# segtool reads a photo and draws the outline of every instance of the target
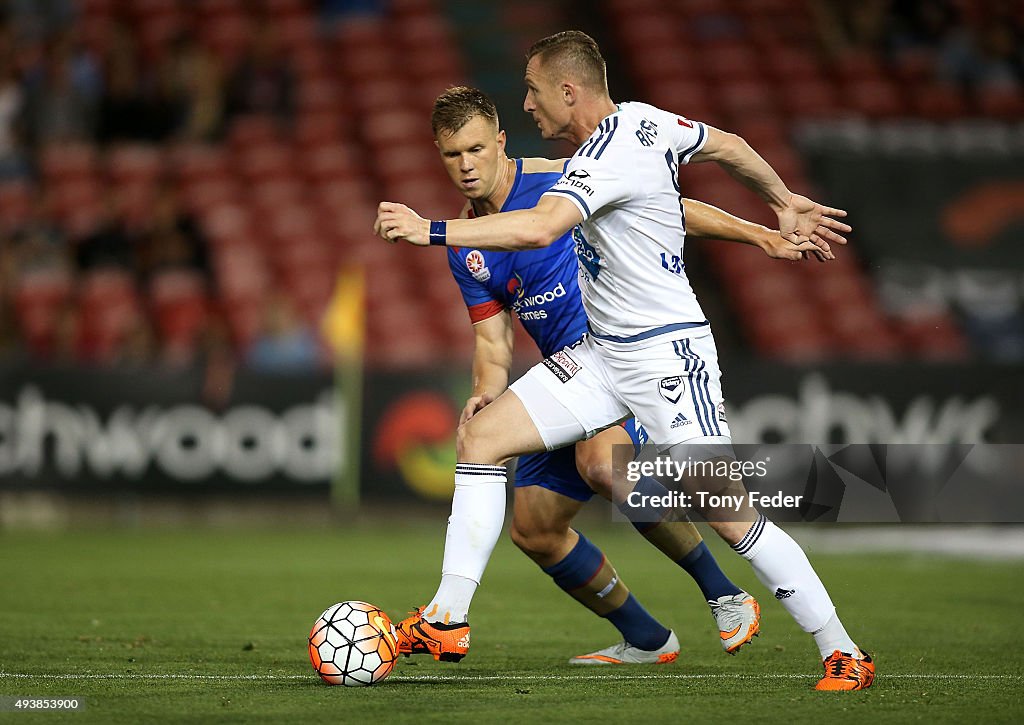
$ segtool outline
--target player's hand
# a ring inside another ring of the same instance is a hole
[[[802,195],[792,194],[787,205],[777,211],[780,233],[783,239],[798,247],[808,242],[814,245],[814,250],[807,248],[801,250],[814,255],[821,261],[826,261],[831,253],[830,244],[846,244],[847,240],[843,235],[852,231],[852,227],[839,220],[847,216],[847,212],[841,209],[824,206]]]
[[[427,246],[429,242],[429,220],[424,219],[411,209],[403,204],[391,202],[380,202],[374,226],[375,234],[392,243],[403,240],[417,246]]]
[[[471,397],[467,400],[460,417],[459,425],[465,424],[468,421],[478,412],[492,402],[496,398],[488,393],[484,393],[480,395]]]
[[[822,262],[836,259],[835,255],[823,240],[817,240],[812,239],[798,244],[785,239],[777,230],[766,230],[760,242],[759,246],[770,258],[796,261],[813,256]]]

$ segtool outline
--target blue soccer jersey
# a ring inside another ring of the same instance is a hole
[[[547,248],[527,251],[483,251],[467,248],[448,248],[448,256],[451,270],[459,286],[473,323],[479,322],[509,309],[514,311],[545,357],[579,340],[587,329],[587,320],[579,290],[575,247],[571,233],[566,233]],[[523,159],[516,159],[516,177],[501,212],[533,208],[544,193],[561,178],[562,171],[524,171]]]
[[[571,230],[544,249],[505,252],[458,248],[448,248],[449,264],[474,324],[508,310],[513,310],[545,358],[579,340],[587,330],[587,319],[578,285],[577,256]],[[517,487],[538,485],[583,502],[594,494],[576,471],[574,446],[557,450],[520,456],[514,481]],[[543,164],[544,170],[524,170],[524,159],[516,159],[516,177],[501,212],[534,207],[542,195],[562,177],[562,168],[551,172],[551,164]],[[629,425],[624,427],[638,447],[638,433],[635,426]]]

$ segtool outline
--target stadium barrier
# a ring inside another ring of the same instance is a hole
[[[203,371],[66,369],[24,364],[0,367],[0,490],[56,490],[73,494],[118,492],[199,495],[211,493],[248,496],[270,494],[325,496],[335,472],[344,467],[345,397],[337,395],[331,374],[269,375],[239,371],[229,394],[215,405],[203,401]],[[1024,378],[1014,366],[904,366],[840,365],[811,369],[765,364],[736,364],[729,366],[727,415],[736,442],[785,443],[830,443],[853,442],[901,444],[1015,443],[1024,441]],[[367,372],[361,421],[362,497],[371,499],[444,500],[451,496],[455,424],[467,392],[465,375],[458,371]]]

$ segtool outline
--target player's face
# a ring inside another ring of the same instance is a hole
[[[442,161],[451,180],[467,199],[487,199],[495,192],[499,179],[499,170],[505,158],[505,133],[497,129],[493,121],[481,116],[476,116],[454,133],[441,132],[435,141],[441,155]]]
[[[562,84],[545,71],[541,64],[540,56],[535,56],[529,60],[526,70],[525,79],[527,91],[523,107],[526,112],[531,114],[544,139],[564,138],[571,121],[571,111],[565,100]]]

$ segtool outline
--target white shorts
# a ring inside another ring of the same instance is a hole
[[[614,350],[586,336],[579,342],[551,355],[510,386],[527,410],[549,450],[575,442],[632,415],[644,426],[651,442],[660,451],[677,444],[698,439],[715,439],[719,442],[730,442],[731,435],[726,418],[716,349],[712,334],[708,332],[697,336],[664,341],[636,350]]]

